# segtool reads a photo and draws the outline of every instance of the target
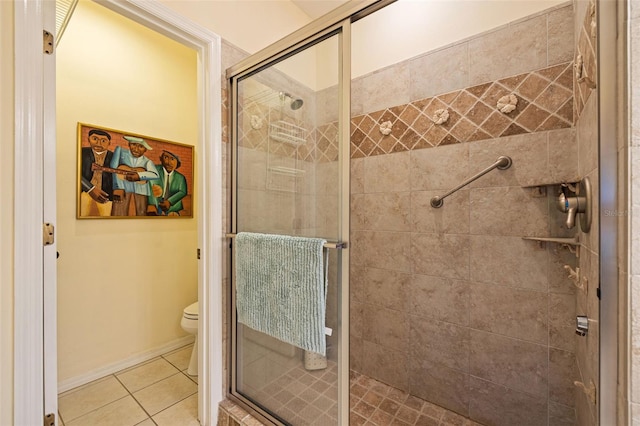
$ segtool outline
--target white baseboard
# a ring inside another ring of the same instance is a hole
[[[58,394],[104,377],[167,353],[171,351],[187,345],[193,343],[195,339],[195,335],[188,335],[161,346],[152,349],[133,356],[126,359],[97,369],[81,375],[64,380],[58,383]]]

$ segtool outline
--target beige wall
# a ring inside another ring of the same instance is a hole
[[[194,51],[126,19],[92,2],[80,2],[59,46],[57,54],[57,109],[58,251],[58,371],[60,383],[167,344],[186,335],[179,325],[183,308],[197,299],[196,218],[170,220],[154,219],[76,220],[77,123],[81,122],[192,145],[197,142],[196,55]],[[148,150],[146,156],[157,162],[159,153]]]
[[[0,146],[0,192],[4,200],[0,205],[0,424],[9,425],[13,423],[13,206],[13,146],[14,106],[13,94],[13,2],[0,2]]]

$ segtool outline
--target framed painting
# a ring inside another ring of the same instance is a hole
[[[193,208],[194,150],[193,146],[128,132],[78,122],[77,134],[78,144],[78,152],[77,219],[95,218],[193,218]]]

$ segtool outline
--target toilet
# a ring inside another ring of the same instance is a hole
[[[184,308],[180,326],[188,333],[195,335],[195,340],[187,373],[192,376],[198,376],[198,354],[197,344],[198,340],[197,336],[198,328],[198,301]]]

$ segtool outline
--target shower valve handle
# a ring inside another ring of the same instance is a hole
[[[584,197],[576,196],[567,196],[564,192],[559,195],[558,200],[558,206],[559,210],[567,214],[566,226],[568,230],[575,226],[575,220],[577,213],[584,213],[585,209],[586,201]]]
[[[565,224],[567,229],[571,229],[575,226],[576,216],[581,213],[581,227],[583,232],[589,232],[591,221],[591,186],[588,178],[583,178],[579,183],[576,189],[570,189],[567,185],[563,184],[561,188],[562,191],[558,197],[557,202],[558,209],[562,212],[567,213],[567,216]]]

